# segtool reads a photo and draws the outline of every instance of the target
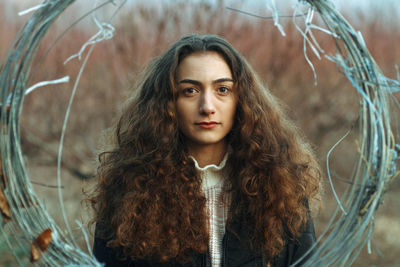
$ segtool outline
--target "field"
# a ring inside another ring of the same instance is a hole
[[[349,178],[356,156],[357,122],[359,106],[357,94],[345,77],[331,61],[317,59],[309,49],[308,54],[316,69],[317,86],[314,82],[313,73],[304,56],[302,38],[289,19],[284,25],[287,36],[283,37],[273,25],[273,20],[255,18],[225,9],[222,1],[215,7],[202,2],[193,6],[181,1],[174,4],[163,4],[163,8],[137,4],[122,12],[114,22],[116,29],[114,38],[96,45],[78,87],[67,128],[62,164],[63,194],[69,221],[80,244],[84,247],[84,240],[75,221],[87,222],[90,215],[83,202],[85,194],[95,183],[96,158],[103,145],[105,130],[113,125],[126,98],[133,93],[133,85],[146,63],[183,35],[191,33],[218,34],[224,37],[245,56],[271,91],[285,103],[290,116],[304,132],[313,145],[319,158],[321,165],[325,166],[327,151],[354,125],[352,132],[336,149],[331,156],[331,167],[334,172],[334,184],[340,194],[347,184],[339,178]],[[41,88],[26,96],[21,119],[21,141],[28,169],[37,194],[43,201],[53,218],[63,227],[56,189],[50,186],[56,185],[56,157],[64,116],[75,79],[81,63],[77,58],[64,65],[66,59],[79,51],[81,47],[96,31],[93,23],[89,18],[70,30],[52,47],[54,42],[76,16],[77,8],[71,7],[48,34],[38,52],[36,62],[42,64],[33,70],[31,84],[39,81],[56,79],[69,75],[71,83]],[[400,197],[400,181],[395,181],[386,195],[377,215],[371,255],[365,247],[354,266],[400,266],[400,222],[399,217]],[[400,27],[381,20],[382,14],[367,17],[360,13],[353,14],[345,13],[346,18],[362,33],[368,48],[386,76],[396,78],[396,66],[400,61]],[[0,5],[0,55],[3,59],[17,32],[27,18],[9,19],[5,14],[16,9]],[[323,207],[316,217],[317,232],[321,233],[337,206],[326,178],[324,184]],[[327,55],[335,53],[334,43],[329,35],[316,31],[316,36]],[[0,266],[15,266],[14,261],[0,238]],[[385,17],[395,17],[386,9]]]

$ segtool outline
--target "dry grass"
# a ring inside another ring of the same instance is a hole
[[[93,178],[83,182],[79,178],[93,176],[96,165],[96,156],[101,132],[112,125],[125,98],[132,93],[132,85],[145,63],[183,35],[190,33],[203,33],[220,34],[232,43],[249,61],[269,88],[287,104],[288,111],[315,146],[323,165],[327,151],[347,130],[357,118],[358,108],[357,96],[347,80],[337,70],[334,64],[325,60],[319,61],[310,55],[317,69],[318,84],[315,88],[312,73],[304,58],[302,39],[291,24],[286,25],[287,38],[282,37],[270,20],[260,20],[225,10],[216,9],[204,3],[194,6],[181,2],[173,5],[166,5],[162,10],[138,5],[134,10],[127,10],[120,16],[114,39],[98,45],[94,51],[79,86],[68,125],[63,158],[63,176],[65,203],[72,223],[80,218],[87,222],[87,212],[81,210],[82,188],[94,183]],[[22,141],[32,180],[49,184],[55,184],[55,168],[57,148],[61,132],[61,127],[72,86],[68,84],[41,88],[26,97],[22,119]],[[394,266],[400,264],[397,256],[400,252],[399,230],[400,224],[393,207],[399,204],[398,194],[400,187],[397,183],[386,196],[387,202],[382,206],[376,221],[375,243],[386,257],[382,258],[374,251],[370,256],[364,250],[355,266]],[[69,74],[74,81],[80,64],[75,60],[64,66],[64,60],[79,50],[81,45],[92,35],[88,31],[74,28],[65,35],[61,42],[54,46],[32,78],[32,82],[59,78]],[[368,47],[384,72],[390,77],[395,77],[394,65],[400,61],[400,28],[379,25],[372,20],[363,20],[359,25]],[[346,177],[350,174],[354,158],[356,129],[355,133],[339,146],[332,156],[332,167],[341,176]],[[0,55],[4,55],[20,25],[6,21],[4,16],[0,16]],[[37,193],[44,201],[54,218],[60,218],[54,189],[36,186]],[[327,186],[323,210],[317,222],[317,229],[320,233],[336,205]],[[49,33],[39,50],[37,62],[63,29],[63,24],[59,23],[55,30]],[[316,34],[328,53],[334,53],[334,45],[328,35]],[[342,182],[336,182],[339,188],[344,187]]]

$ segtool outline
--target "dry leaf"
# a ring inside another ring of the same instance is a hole
[[[31,246],[31,262],[37,261],[40,257],[42,252],[46,251],[52,239],[52,230],[49,228],[45,230],[36,238]]]
[[[32,262],[36,261],[40,258],[41,254],[40,250],[33,244],[31,246],[31,256],[30,261]]]
[[[35,239],[34,244],[35,244],[43,251],[45,251],[48,247],[52,239],[52,230],[49,228],[45,230]]]
[[[0,187],[0,212],[3,218],[3,221],[6,222],[10,220],[11,218],[11,214],[10,207],[8,201]]]

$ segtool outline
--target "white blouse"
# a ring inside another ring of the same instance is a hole
[[[209,230],[210,234],[209,245],[209,252],[212,267],[220,267],[222,258],[222,240],[225,233],[225,226],[228,213],[228,207],[226,203],[229,203],[227,197],[223,198],[223,187],[225,179],[228,175],[228,171],[225,167],[228,156],[228,152],[218,166],[214,164],[208,165],[204,167],[199,167],[198,163],[194,158],[190,156],[194,162],[197,171],[202,179],[202,189],[205,195],[207,201],[206,203],[209,220]]]

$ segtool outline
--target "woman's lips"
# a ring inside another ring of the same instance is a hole
[[[210,129],[216,127],[219,123],[212,121],[210,122],[203,122],[197,123],[195,124],[202,128],[206,129]]]

